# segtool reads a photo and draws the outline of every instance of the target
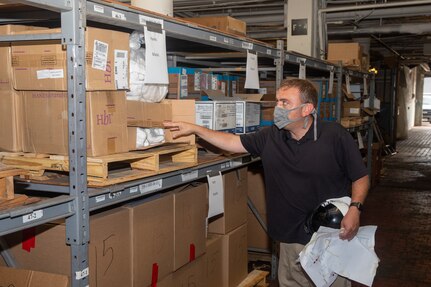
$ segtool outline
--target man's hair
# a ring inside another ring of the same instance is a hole
[[[293,78],[295,79],[289,79],[283,80],[278,90],[278,91],[290,88],[296,88],[299,90],[302,103],[309,103],[313,104],[314,107],[317,108],[318,100],[317,91],[313,84],[309,81],[304,79],[299,79]]]

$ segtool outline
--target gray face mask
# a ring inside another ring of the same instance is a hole
[[[277,127],[278,129],[282,129],[288,125],[294,122],[298,121],[302,119],[302,117],[295,119],[289,119],[289,115],[291,112],[301,108],[306,104],[301,104],[301,105],[292,109],[287,110],[280,107],[276,106],[274,110],[274,123]]]

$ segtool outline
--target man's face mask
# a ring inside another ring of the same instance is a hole
[[[301,108],[307,104],[301,104],[301,105],[292,109],[286,109],[276,106],[274,110],[274,123],[277,127],[278,129],[282,129],[288,125],[294,122],[298,121],[302,119],[302,117],[300,117],[296,119],[289,119],[289,115],[291,112]]]

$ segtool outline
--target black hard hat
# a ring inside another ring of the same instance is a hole
[[[307,233],[312,234],[318,230],[320,226],[330,227],[331,228],[340,229],[341,222],[349,207],[348,203],[341,199],[333,199],[327,200],[323,202],[312,211],[308,216],[305,223],[305,229]]]

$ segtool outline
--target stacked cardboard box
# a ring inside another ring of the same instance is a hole
[[[351,69],[359,70],[360,71],[367,72],[369,67],[369,55],[363,53],[362,49],[359,43],[355,42],[345,42],[335,43],[328,43],[328,51],[327,60],[336,64],[340,62],[345,66]]]
[[[0,286],[15,286],[36,287],[40,286],[51,287],[69,287],[69,278],[66,276],[55,274],[43,272],[39,272],[31,270],[19,269],[14,268],[0,267]]]
[[[244,36],[246,35],[246,22],[239,20],[229,16],[216,16],[212,17],[208,16],[207,17],[189,18],[185,18],[185,20],[203,25],[209,27],[230,33],[237,35]]]

